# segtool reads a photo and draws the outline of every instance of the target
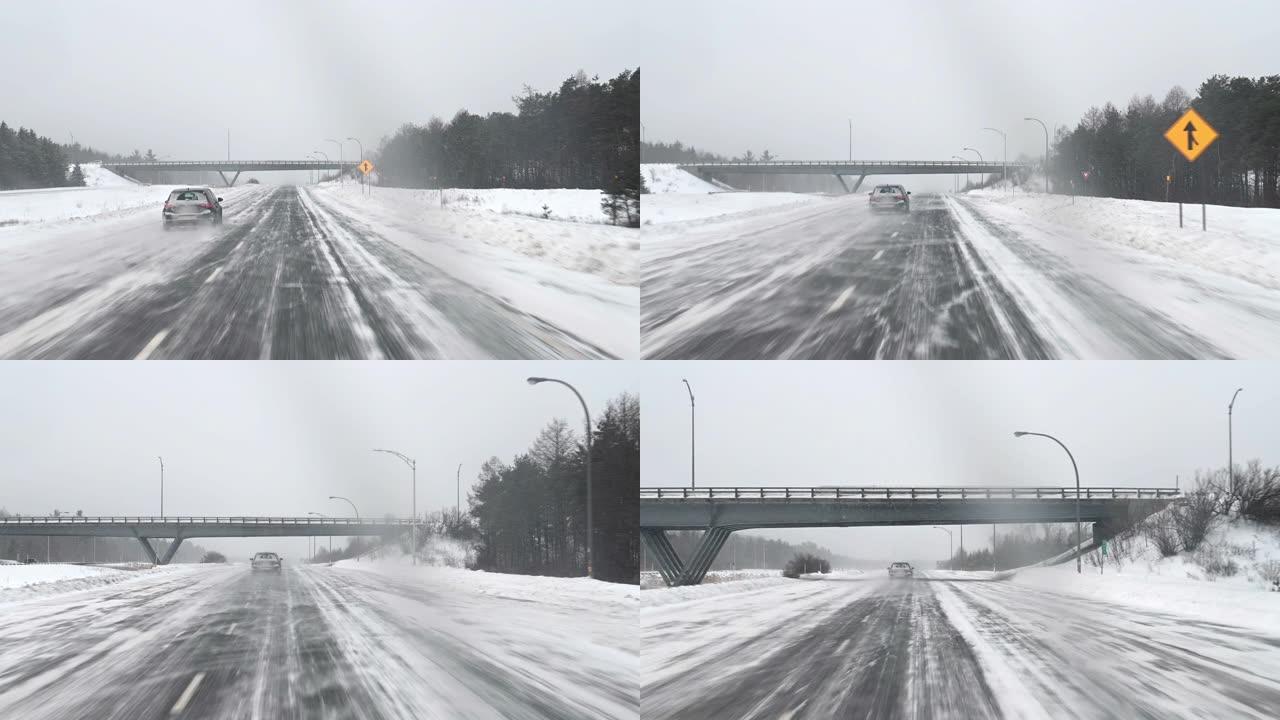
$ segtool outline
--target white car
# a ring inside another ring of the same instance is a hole
[[[913,579],[914,575],[914,570],[910,564],[906,562],[893,562],[888,567],[888,573],[890,578],[896,578]]]
[[[876,185],[869,194],[869,205],[872,210],[884,209],[895,210],[900,209],[906,212],[910,212],[910,193],[901,185]]]
[[[251,559],[252,572],[265,571],[282,572],[282,558],[277,554],[273,552],[258,552]]]

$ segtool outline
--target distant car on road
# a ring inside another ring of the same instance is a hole
[[[282,572],[282,560],[279,555],[273,552],[259,552],[254,555],[251,560],[252,572],[265,571]]]
[[[890,578],[898,578],[913,579],[914,575],[914,569],[908,562],[893,562],[888,567],[888,573]]]
[[[900,209],[906,212],[910,212],[910,192],[905,190],[903,185],[876,185],[869,194],[869,205],[872,210],[883,209],[895,210]]]
[[[201,222],[208,222],[213,225],[221,225],[223,218],[222,198],[218,197],[209,187],[188,187],[173,190],[164,205],[162,213],[164,227],[166,231],[179,224],[197,224]]]

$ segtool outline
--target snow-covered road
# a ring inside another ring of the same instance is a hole
[[[677,603],[655,603],[642,594],[642,715],[647,718],[949,718],[1181,718],[1204,717],[1271,718],[1280,703],[1280,636],[1000,582],[922,578],[912,581],[834,575],[821,580],[791,582]]]
[[[0,717],[33,720],[189,718],[526,718],[586,719],[638,717],[638,688],[633,659],[636,645],[634,603],[544,601],[468,591],[467,585],[427,582],[424,577],[320,566],[289,567],[283,574],[254,573],[243,565],[175,567],[100,588],[0,604]]]
[[[1170,243],[1136,247],[1130,236],[1155,237],[1175,230],[1151,232],[1152,213],[1125,215],[1122,207],[1101,210],[1088,231],[1060,225],[982,197],[914,196],[911,214],[872,214],[860,195],[776,211],[646,227],[642,256],[642,354],[650,358],[1203,358],[1272,356],[1280,347],[1280,281],[1257,269],[1259,252],[1265,269],[1280,264],[1280,249],[1229,234],[1215,238],[1215,248],[1247,247],[1248,256],[1169,253]]]
[[[157,205],[53,224],[0,228],[0,358],[356,359],[377,358],[590,358],[636,355],[636,293],[587,274],[557,267],[542,268],[536,259],[450,251],[447,265],[420,250],[435,243],[434,238],[388,231],[371,212],[361,215],[329,195],[310,188],[251,186],[223,192],[227,207],[223,227],[163,232]],[[563,234],[572,235],[573,223],[563,223]]]

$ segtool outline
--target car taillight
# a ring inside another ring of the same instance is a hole
[[[213,203],[209,203],[205,202],[207,203],[202,203],[198,206],[202,209],[212,210],[213,208]]]
[[[169,202],[166,201],[164,205],[164,210],[172,210],[174,206]]]

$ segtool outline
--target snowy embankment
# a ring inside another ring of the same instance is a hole
[[[139,184],[95,165],[82,165],[87,185],[83,187],[72,187],[6,191],[0,192],[0,227],[85,218],[150,206],[159,207],[174,186],[149,186]]]
[[[520,601],[581,608],[586,604],[636,606],[639,595],[639,586],[604,582],[585,578],[571,578],[494,573],[453,567],[425,565],[413,565],[407,556],[398,555],[381,559],[342,560],[334,563],[334,567],[344,570],[376,573],[437,588],[445,588],[470,594],[502,598]]]
[[[1244,625],[1280,634],[1280,593],[1267,591],[1280,576],[1280,529],[1239,520],[1212,530],[1205,542],[1195,551],[1162,558],[1145,538],[1137,535],[1126,547],[1112,540],[1109,557],[1102,559],[1097,551],[1086,556],[1082,574],[1077,575],[1075,561],[1051,567],[1034,567],[1020,570],[1010,578],[1012,583],[1151,611],[1170,613],[1228,625]]]
[[[326,182],[316,187],[314,192],[362,215],[372,214],[401,229],[416,229],[465,245],[484,244],[566,269],[595,275],[616,283],[634,284],[639,237],[637,229],[604,224],[599,205],[599,190],[428,190],[379,187],[362,196],[359,184]],[[551,208],[550,219],[543,219],[541,205]],[[441,206],[441,193],[447,201]]]
[[[721,188],[706,182],[671,164],[644,164],[641,170],[651,192],[642,197],[642,222],[647,225],[704,220],[726,216],[756,215],[774,210],[823,202],[829,199],[823,196],[784,192],[724,192]]]
[[[8,602],[94,588],[136,578],[141,575],[157,572],[167,572],[179,566],[154,567],[147,564],[100,566],[60,564],[2,564],[0,568],[0,602]]]
[[[1065,232],[1074,237],[1148,253],[1183,264],[1228,275],[1273,289],[1280,289],[1280,209],[1244,208],[1211,205],[1207,207],[1208,231],[1202,231],[1199,205],[1183,204],[1184,227],[1178,227],[1178,209],[1176,203],[1089,197],[1075,197],[1026,192],[1025,185],[1013,192],[1001,187],[969,191],[961,196],[974,202],[976,208],[1000,222],[1041,232],[1050,231]]]

